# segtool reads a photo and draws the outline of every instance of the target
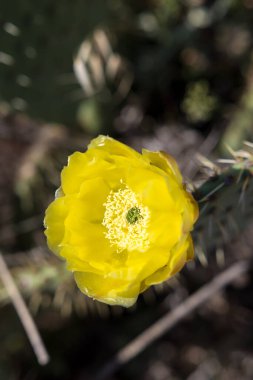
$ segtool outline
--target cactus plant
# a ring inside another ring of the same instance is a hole
[[[245,151],[240,151],[236,152],[232,152],[234,156],[234,160],[226,160],[222,161],[232,163],[224,170],[210,178],[199,187],[194,193],[194,195],[198,202],[200,207],[200,217],[197,223],[194,233],[194,238],[196,245],[196,252],[199,259],[203,264],[207,264],[207,254],[211,252],[216,251],[218,261],[223,261],[221,256],[223,247],[226,243],[230,242],[241,232],[242,232],[252,218],[253,214],[253,157],[252,153]],[[252,144],[248,144],[248,147],[252,148]]]

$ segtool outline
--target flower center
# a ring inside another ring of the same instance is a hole
[[[117,247],[117,251],[121,252],[126,249],[130,251],[137,250],[144,251],[149,247],[148,228],[150,217],[150,212],[148,207],[143,206],[137,196],[128,186],[115,192],[113,191],[110,192],[104,205],[105,209],[104,218],[102,223],[106,228],[105,237],[109,240],[111,245]]]
[[[141,212],[139,208],[137,207],[131,207],[133,208],[129,209],[126,215],[127,222],[131,224],[135,224],[140,218],[142,218]]]

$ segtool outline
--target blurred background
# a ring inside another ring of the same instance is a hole
[[[187,181],[192,183],[203,178],[197,153],[212,159],[229,156],[228,146],[235,150],[241,148],[244,140],[252,141],[253,131],[253,0],[62,0],[58,2],[47,0],[10,0],[0,2],[0,247],[13,277],[24,297],[52,359],[44,368],[39,365],[4,286],[0,282],[0,380],[78,380],[93,379],[93,375],[125,344],[214,276],[220,263],[211,258],[207,267],[196,261],[194,268],[187,267],[180,276],[161,286],[154,287],[141,296],[136,306],[126,311],[118,307],[110,307],[89,300],[79,292],[63,265],[48,252],[43,231],[44,210],[51,201],[59,184],[61,167],[66,164],[68,155],[77,150],[84,151],[91,138],[101,133],[110,135],[139,150],[143,147],[154,150],[164,150],[176,157]],[[114,379],[176,380],[235,379],[249,380],[253,378],[253,277],[247,274],[186,319],[115,374]],[[225,254],[225,266],[234,260],[253,253],[252,224],[238,237],[231,236],[231,243],[223,247]]]

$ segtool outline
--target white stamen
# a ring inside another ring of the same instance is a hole
[[[105,236],[110,242],[111,246],[116,246],[118,252],[122,252],[124,249],[131,251],[135,250],[144,251],[148,248],[150,244],[148,234],[148,228],[150,217],[150,212],[148,207],[143,206],[137,196],[129,187],[125,186],[125,187],[115,192],[111,191],[104,206],[105,206],[105,211],[104,218],[102,223],[107,229]],[[131,223],[127,217],[129,210],[134,208],[138,209],[138,215],[141,215],[136,222]]]

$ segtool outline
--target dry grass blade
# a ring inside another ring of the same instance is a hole
[[[167,332],[180,321],[199,306],[211,297],[217,292],[236,279],[242,274],[249,270],[251,263],[250,261],[241,261],[236,263],[218,275],[211,281],[202,287],[173,310],[168,313],[143,332],[118,352],[115,356],[97,375],[96,380],[104,380],[109,378],[122,366],[138,355],[157,339]]]
[[[37,357],[38,362],[42,365],[46,365],[49,361],[49,356],[45,347],[35,324],[30,314],[20,293],[16,286],[5,262],[3,255],[0,252],[0,276],[5,287],[8,293],[17,312],[29,339],[35,353]]]

